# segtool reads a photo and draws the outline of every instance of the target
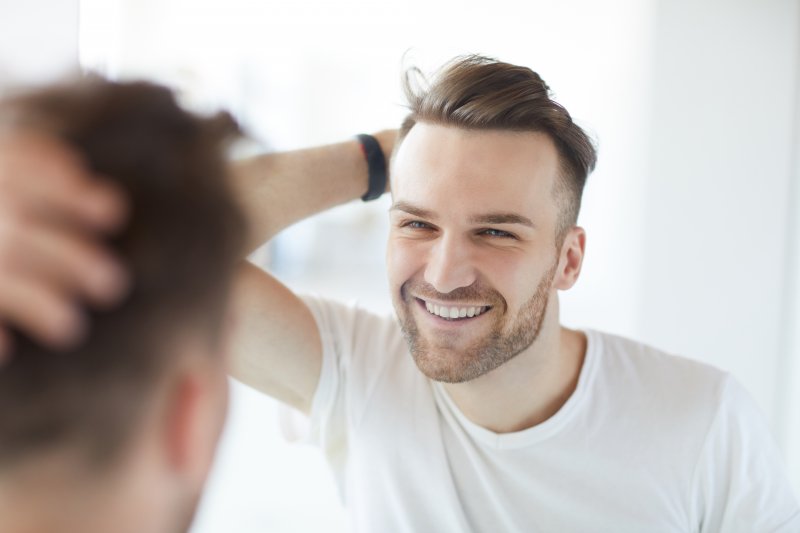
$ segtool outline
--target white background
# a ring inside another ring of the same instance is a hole
[[[800,6],[796,0],[657,0],[486,2],[425,1],[389,2],[84,0],[79,19],[76,2],[38,0],[24,4],[0,0],[0,71],[35,80],[76,62],[115,76],[154,76],[181,89],[185,101],[199,109],[228,106],[266,147],[284,149],[343,139],[355,133],[398,125],[404,113],[398,81],[404,64],[430,69],[456,54],[477,52],[533,67],[548,81],[557,98],[599,142],[600,162],[587,187],[581,221],[589,236],[586,264],[580,284],[561,298],[564,323],[620,333],[730,370],[751,392],[765,412],[783,450],[796,486],[800,486],[800,126]],[[235,387],[229,428],[194,532],[343,530],[345,521],[320,457],[310,448],[285,443],[278,434],[276,405],[243,387]],[[294,286],[349,299],[356,298],[377,309],[388,309],[383,269],[386,202],[368,206],[347,206],[289,230],[272,245],[273,270]]]

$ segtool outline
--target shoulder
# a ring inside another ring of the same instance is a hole
[[[363,329],[378,333],[392,333],[399,331],[399,327],[392,314],[376,312],[365,307],[356,300],[345,302],[303,293],[300,298],[305,303],[320,326],[339,329]]]
[[[731,378],[728,373],[711,365],[685,357],[669,353],[644,343],[616,335],[591,330],[586,333],[591,342],[595,344],[601,368],[613,373],[619,380],[626,380],[654,390],[671,390],[675,392],[688,392],[696,390],[710,391],[712,395],[720,396]]]
[[[598,393],[608,395],[612,401],[628,411],[633,409],[659,423],[680,427],[697,435],[705,434],[723,404],[727,402],[730,395],[742,389],[728,373],[710,365],[684,357],[671,354],[646,344],[616,335],[594,331],[587,331],[591,355],[596,358],[595,388]]]
[[[323,345],[335,350],[339,355],[347,357],[351,354],[365,352],[402,350],[405,345],[399,325],[392,313],[382,313],[367,309],[356,301],[344,302],[323,298],[312,295],[300,295],[302,299],[309,309],[316,322],[322,338]]]
[[[418,385],[424,376],[417,371],[412,358],[409,353],[397,319],[390,313],[381,313],[366,309],[356,302],[347,303],[313,296],[301,296],[317,323],[322,343],[322,368],[311,417],[317,419],[316,425],[328,427],[327,431],[343,431],[342,423],[346,420],[350,431],[362,424],[365,416],[370,410],[375,411],[377,405],[384,406],[378,415],[382,421],[390,409],[405,405],[397,402],[412,387]]]

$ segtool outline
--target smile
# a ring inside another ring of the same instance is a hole
[[[448,306],[435,304],[424,300],[419,300],[424,303],[427,310],[430,314],[449,320],[454,320],[468,318],[473,318],[478,316],[490,309],[490,306]]]

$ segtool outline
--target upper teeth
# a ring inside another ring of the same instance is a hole
[[[479,315],[488,309],[488,306],[470,307],[440,306],[429,302],[425,302],[426,308],[431,313],[446,318],[454,318],[473,317]]]

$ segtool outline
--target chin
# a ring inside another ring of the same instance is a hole
[[[484,341],[458,350],[449,348],[438,347],[431,347],[427,341],[418,337],[409,341],[409,349],[417,367],[424,375],[433,380],[446,383],[465,383],[476,379],[501,366],[523,350],[511,351],[500,349],[496,346],[496,336],[492,336]]]
[[[463,365],[458,356],[451,354],[434,353],[426,352],[421,353],[417,350],[411,352],[416,365],[421,372],[430,379],[436,381],[446,383],[462,383],[476,378],[481,374],[470,368],[470,365]]]

